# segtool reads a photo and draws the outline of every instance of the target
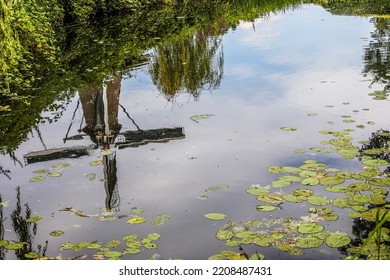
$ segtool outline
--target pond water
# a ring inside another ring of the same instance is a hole
[[[341,259],[346,257],[346,251],[326,244],[307,249],[277,246],[278,240],[287,246],[306,234],[295,230],[303,223],[313,223],[324,226],[323,234],[340,232],[354,240],[359,236],[349,208],[337,207],[331,202],[344,194],[327,191],[319,180],[335,171],[330,168],[352,173],[362,171],[363,165],[359,153],[343,157],[329,141],[337,136],[326,132],[342,131],[348,137],[340,140],[360,148],[375,133],[389,128],[389,99],[372,96],[373,92],[383,92],[383,84],[373,83],[374,73],[363,73],[367,63],[365,55],[376,29],[371,17],[336,16],[316,5],[302,5],[297,8],[275,13],[251,22],[243,22],[219,35],[193,36],[163,44],[148,51],[150,61],[133,69],[129,77],[114,77],[102,89],[91,86],[80,89],[67,101],[64,110],[42,112],[42,120],[57,116],[54,122],[43,121],[33,129],[26,140],[14,151],[13,158],[6,155],[1,156],[2,235],[0,240],[17,241],[20,235],[28,235],[32,252],[44,247],[46,257],[99,258],[146,259],[151,258],[174,259],[207,259],[225,250],[251,255],[258,252],[267,259]],[[295,203],[284,200],[273,203],[263,202],[246,190],[259,185],[280,196],[304,188],[312,190],[314,195],[330,200],[316,205],[305,200]],[[318,180],[313,185],[297,182],[273,183],[281,176],[301,176],[286,168],[279,175],[269,171],[269,166],[300,167],[308,160],[326,164],[321,170],[314,170],[316,174],[303,176]],[[241,241],[241,248],[222,234],[245,232],[249,229],[259,236],[272,236],[273,240]],[[1,249],[3,259],[21,258],[19,251]],[[25,216],[27,208],[29,216],[43,219],[36,222],[15,222],[17,216]],[[329,209],[339,218],[335,221],[324,219],[320,207]],[[210,213],[224,214],[223,219],[215,221],[204,216]],[[352,179],[328,185],[349,186]],[[271,211],[260,211],[259,205],[272,205]],[[110,145],[104,144],[105,135],[113,135]],[[171,60],[171,64],[163,65],[163,60]],[[172,71],[162,72],[169,65]]]

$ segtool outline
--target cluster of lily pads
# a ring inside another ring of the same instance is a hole
[[[388,161],[374,157],[381,153],[390,153],[390,148],[360,149],[352,143],[352,138],[348,135],[351,130],[338,131],[322,130],[321,134],[334,136],[328,141],[321,141],[322,145],[332,145],[327,151],[335,151],[344,159],[353,159],[360,158],[363,165],[361,170],[354,172],[335,169],[315,160],[304,160],[300,166],[269,166],[268,171],[279,176],[268,185],[263,187],[258,184],[253,185],[246,189],[247,193],[253,196],[262,203],[256,206],[257,211],[266,212],[281,210],[281,205],[285,203],[303,203],[310,206],[308,210],[309,215],[299,219],[289,218],[272,218],[238,223],[231,221],[215,234],[216,238],[225,242],[225,247],[235,247],[241,249],[246,245],[256,245],[260,247],[272,246],[292,255],[300,255],[304,253],[303,249],[320,247],[324,245],[333,248],[344,248],[349,255],[357,254],[365,258],[390,258],[390,252],[390,231],[388,227],[381,228],[378,236],[363,247],[352,245],[351,240],[347,233],[326,231],[322,221],[330,222],[338,220],[339,216],[335,213],[335,209],[348,211],[349,218],[378,223],[378,218],[390,220],[390,206],[386,200],[389,192],[390,182],[389,174],[383,169],[389,165]],[[217,254],[210,256],[210,259],[263,259],[264,255],[259,253],[249,256],[242,252],[223,250]],[[325,191],[329,192],[327,196],[315,195]],[[302,149],[295,153],[305,153]],[[295,131],[285,128],[281,129],[288,131]]]

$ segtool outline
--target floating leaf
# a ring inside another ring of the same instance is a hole
[[[29,259],[36,259],[40,257],[38,253],[36,252],[29,252],[24,255],[24,256]]]
[[[28,181],[33,182],[39,182],[44,180],[46,178],[42,176],[36,176],[32,178]]]
[[[389,164],[386,160],[374,159],[370,160],[366,160],[362,162],[363,164],[371,166],[385,166]]]
[[[278,174],[282,172],[283,172],[283,170],[281,166],[271,166],[267,168],[268,172],[276,174]]]
[[[190,117],[190,119],[198,123],[199,121],[199,120],[203,119],[207,119],[215,115],[211,114],[202,114],[200,115],[195,115]]]
[[[123,254],[122,252],[116,251],[106,251],[108,252],[104,252],[103,255],[109,259],[119,259]]]
[[[354,192],[357,192],[369,190],[371,188],[370,184],[362,182],[360,182],[351,184],[347,187],[347,190]]]
[[[146,209],[138,208],[134,208],[130,211],[134,214],[140,214],[144,212],[145,210]]]
[[[64,235],[64,232],[60,230],[53,230],[55,231],[51,231],[49,234],[52,236],[55,236],[56,237]]]
[[[307,198],[307,201],[311,204],[315,205],[320,206],[328,205],[330,202],[327,198],[319,196],[311,196]]]
[[[304,196],[296,196],[292,194],[283,194],[283,199],[289,202],[296,203],[300,203],[306,200],[308,198]]]
[[[360,218],[361,217],[361,213],[359,212],[350,212],[348,215],[349,217],[353,219]]]
[[[9,243],[5,245],[4,246],[5,249],[10,250],[17,250],[21,249],[25,246],[25,242],[16,242],[12,243]]]
[[[33,216],[27,219],[26,218],[26,222],[31,223],[35,223],[40,222],[43,218],[42,216],[36,215],[38,216]]]
[[[143,217],[136,216],[138,217],[133,217],[129,219],[128,219],[127,223],[130,224],[141,224],[146,222],[146,219]]]
[[[225,219],[226,215],[221,213],[209,213],[204,216],[208,219],[215,220],[221,220]]]
[[[103,156],[107,156],[113,154],[113,151],[108,149],[107,150],[103,150],[99,153]]]
[[[233,232],[226,230],[221,230],[216,233],[216,238],[220,240],[226,240],[232,238],[234,236]]]
[[[161,234],[155,233],[151,233],[147,235],[147,238],[153,241],[155,241],[159,240],[161,236],[159,235]]]
[[[324,186],[337,185],[344,183],[345,179],[341,177],[335,176],[330,176],[326,177],[320,178],[320,184]]]
[[[320,239],[316,237],[312,237],[308,236],[310,237],[302,237],[297,239],[296,242],[296,247],[301,248],[313,248],[321,246],[323,244],[323,240]]]
[[[330,221],[334,221],[338,220],[339,216],[337,214],[331,213],[327,213],[329,214],[322,214],[321,217],[325,220]]]
[[[296,167],[286,166],[284,167],[282,167],[282,171],[288,173],[294,174],[298,174],[303,170],[301,169]]]
[[[343,234],[335,233],[331,233],[325,240],[326,244],[330,247],[336,248],[341,247],[348,245],[351,241],[351,240],[347,235]]]
[[[266,187],[261,187],[257,185],[254,185],[250,187],[251,188],[246,189],[246,192],[252,195],[253,195],[257,196],[265,193],[269,193],[270,192],[269,189],[265,188]]]
[[[290,127],[281,127],[280,129],[284,131],[296,131],[297,129],[298,128]]]
[[[371,185],[383,187],[389,187],[390,185],[390,179],[389,177],[387,178],[373,178],[369,180],[369,182]]]
[[[253,243],[259,246],[266,247],[270,246],[275,240],[270,236],[258,236],[253,239]]]
[[[332,204],[337,207],[340,208],[344,208],[349,207],[348,200],[347,198],[337,198],[333,200],[332,199]]]
[[[296,148],[295,153],[300,154],[304,153],[305,151],[302,149],[297,149]]]
[[[298,232],[303,233],[314,233],[321,232],[324,228],[323,226],[316,223],[307,223],[300,225],[298,228]]]
[[[119,246],[121,243],[121,241],[117,240],[112,240],[108,242],[104,245],[107,247],[112,248]]]
[[[320,181],[316,178],[306,178],[304,179],[300,182],[304,185],[315,185],[319,184]]]
[[[100,160],[96,160],[89,162],[89,165],[92,166],[96,166],[103,165],[103,162]]]
[[[270,205],[259,205],[257,206],[256,207],[257,211],[263,212],[267,212],[276,210],[277,208],[276,206]]]
[[[348,189],[346,187],[340,186],[329,186],[324,189],[330,192],[339,193],[345,193]]]
[[[62,250],[66,250],[73,249],[73,248],[75,245],[73,243],[69,242],[63,242],[60,244],[60,247]]]
[[[152,224],[157,226],[158,225],[162,225],[162,224],[170,219],[170,216],[165,214],[161,215],[159,215],[151,222]]]
[[[52,167],[55,169],[66,168],[70,166],[70,164],[68,163],[61,163],[57,164],[54,164]]]
[[[236,247],[241,245],[241,241],[237,240],[230,240],[226,242],[225,245],[225,246],[230,247]]]
[[[275,188],[282,188],[290,185],[291,183],[292,182],[282,180],[278,179],[280,180],[276,180],[271,183],[271,186]]]
[[[318,170],[322,170],[327,168],[327,165],[322,163],[310,162],[308,162],[300,166],[300,169],[305,170],[313,171]]]
[[[308,197],[314,194],[313,190],[304,188],[300,188],[295,190],[294,189],[293,194],[295,196],[299,196],[297,197],[301,196]]]
[[[47,169],[41,169],[33,171],[33,173],[38,174],[44,174],[49,172],[49,170]]]
[[[284,201],[283,197],[281,195],[273,194],[262,194],[258,196],[257,195],[256,199],[265,203],[280,203]]]
[[[289,253],[291,255],[302,255],[303,253],[304,252],[296,248],[290,244],[282,243],[283,242],[278,242],[274,244],[275,246],[276,247],[285,252]]]
[[[59,177],[63,175],[59,172],[51,172],[46,175],[49,177]]]
[[[157,247],[157,244],[151,243],[145,243],[144,246],[144,248],[151,250],[153,249],[157,249],[158,245]]]
[[[250,260],[264,260],[265,258],[265,256],[259,253],[254,253],[256,254],[251,255],[249,259]]]
[[[207,189],[210,191],[215,191],[229,188],[229,186],[225,184],[219,184],[221,185],[212,186]]]

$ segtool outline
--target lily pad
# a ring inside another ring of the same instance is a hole
[[[195,115],[190,117],[190,119],[198,123],[200,121],[198,120],[207,119],[211,117],[215,115],[213,114],[203,114],[199,115]]]
[[[304,188],[300,188],[293,191],[293,193],[294,196],[301,196],[308,197],[314,194],[313,190]]]
[[[325,198],[326,197],[316,196],[311,196],[307,198],[307,200],[310,204],[320,206],[328,205],[330,203],[329,199]]]
[[[233,237],[234,236],[233,232],[226,230],[221,230],[216,233],[216,238],[220,240],[227,240]]]
[[[129,219],[128,219],[127,223],[130,224],[141,224],[146,222],[146,219],[143,217],[136,216],[138,217],[133,217]]]
[[[264,212],[275,211],[273,210],[279,209],[275,206],[271,205],[259,205],[257,206],[256,207],[257,211]]]
[[[283,197],[281,195],[273,194],[262,194],[258,196],[257,195],[257,200],[261,201],[265,203],[280,203],[284,201]]]
[[[334,233],[332,234],[330,234],[325,240],[326,243],[329,247],[336,248],[342,247],[348,245],[351,241],[350,237],[344,234]]]
[[[103,165],[103,162],[100,160],[96,160],[89,162],[89,165],[92,166],[96,166]]]
[[[163,215],[158,215],[155,219],[151,221],[152,224],[156,226],[159,225],[161,225],[170,219],[170,216],[165,214],[161,214]]]
[[[29,252],[24,255],[24,256],[29,259],[36,259],[40,257],[40,255],[36,252]]]
[[[282,188],[290,185],[291,183],[292,182],[282,180],[278,179],[280,180],[276,180],[271,183],[271,186],[275,188]]]
[[[390,185],[390,179],[389,177],[387,178],[373,178],[369,180],[369,182],[371,185],[383,187],[389,187]]]
[[[253,243],[259,246],[266,247],[270,246],[275,240],[270,236],[258,236],[253,239]]]
[[[253,195],[257,196],[265,193],[269,193],[270,192],[269,189],[265,188],[266,187],[261,187],[257,185],[254,185],[250,187],[251,188],[246,189],[246,192],[252,195]]]
[[[146,238],[151,239],[149,240],[155,241],[159,240],[161,236],[159,235],[161,234],[155,233],[151,233],[149,234],[148,234]]]
[[[104,252],[103,254],[106,258],[114,260],[115,259],[120,259],[118,258],[122,257],[123,253],[118,251],[106,251],[108,252]]]
[[[342,186],[329,186],[324,189],[330,192],[339,193],[345,193],[348,189],[346,187]]]
[[[121,241],[117,240],[110,240],[112,241],[108,241],[105,245],[106,247],[113,248],[119,246],[121,243]]]
[[[33,173],[38,174],[44,174],[49,172],[49,170],[47,169],[41,169],[33,171]]]
[[[124,251],[125,254],[133,255],[138,254],[142,251],[141,250],[136,248],[126,248]]]
[[[390,163],[385,160],[375,159],[371,159],[373,160],[366,160],[362,162],[363,164],[371,166],[385,166],[390,165],[388,164]]]
[[[222,220],[226,218],[226,215],[221,213],[209,213],[204,216],[208,219],[215,220]]]
[[[320,181],[316,178],[309,177],[311,178],[306,178],[301,181],[302,184],[305,185],[311,185],[311,186],[319,184]]]
[[[219,184],[221,185],[217,185],[209,187],[207,190],[211,191],[215,191],[229,188],[229,186],[225,184]]]
[[[33,216],[27,219],[26,218],[26,222],[31,223],[36,223],[41,221],[42,219],[43,221],[43,217],[38,215],[37,216]]]
[[[59,172],[51,172],[46,175],[49,177],[60,177],[63,175]]]
[[[225,244],[225,246],[230,247],[236,247],[241,245],[241,241],[239,240],[228,240]]]
[[[60,230],[53,230],[55,231],[51,231],[49,234],[52,236],[55,236],[56,237],[64,235],[64,232]]]
[[[330,176],[326,177],[320,178],[320,184],[324,186],[337,185],[344,183],[345,179],[343,177],[333,176]]]
[[[15,243],[11,243],[4,245],[4,248],[8,250],[17,250],[21,249],[25,246],[25,242],[13,242]]]
[[[283,170],[281,166],[272,166],[268,167],[267,171],[274,174],[278,174],[282,172],[283,172]]]
[[[286,131],[295,131],[298,129],[294,127],[281,127],[281,130]]]
[[[146,210],[142,208],[134,208],[130,211],[134,214],[140,214],[144,212]]]
[[[55,169],[66,168],[70,166],[70,164],[68,163],[57,163],[59,164],[54,164],[52,167]]]
[[[321,246],[323,244],[323,240],[320,239],[316,237],[312,237],[308,236],[309,237],[302,237],[297,239],[296,242],[296,247],[301,248],[313,248]]]
[[[306,200],[308,198],[304,196],[298,196],[291,194],[283,194],[283,199],[289,202],[296,203],[300,203]]]
[[[298,228],[298,232],[303,233],[314,233],[321,232],[324,228],[323,226],[316,223],[307,223],[300,225]]]
[[[151,250],[156,249],[157,249],[158,245],[157,247],[157,244],[153,243],[149,242],[151,243],[146,243],[144,244],[144,248]]]
[[[113,154],[113,151],[108,149],[109,150],[103,150],[99,153],[103,156],[107,156]]]
[[[28,181],[33,182],[39,182],[44,180],[46,178],[42,176],[36,176],[32,178]]]

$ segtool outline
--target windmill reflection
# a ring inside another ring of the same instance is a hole
[[[102,156],[104,184],[106,194],[105,205],[107,210],[118,211],[120,204],[120,197],[118,189],[117,164],[117,150],[129,147],[137,147],[152,142],[167,142],[174,139],[180,139],[185,138],[182,127],[168,128],[163,128],[144,130],[139,127],[126,110],[120,103],[121,77],[117,76],[99,85],[91,84],[79,90],[79,99],[74,113],[65,137],[64,142],[75,140],[81,140],[85,137],[89,138],[93,144],[86,146],[75,146],[62,148],[48,149],[41,151],[37,151],[24,155],[25,160],[29,163],[39,162],[61,158],[72,158],[89,155],[94,150],[99,149]],[[121,132],[122,125],[119,124],[118,117],[119,108],[121,108],[127,117],[137,129],[133,131],[127,131]],[[83,119],[76,135],[69,136],[75,118],[76,112],[79,108],[80,102],[83,113]],[[85,127],[81,126],[85,120]]]

